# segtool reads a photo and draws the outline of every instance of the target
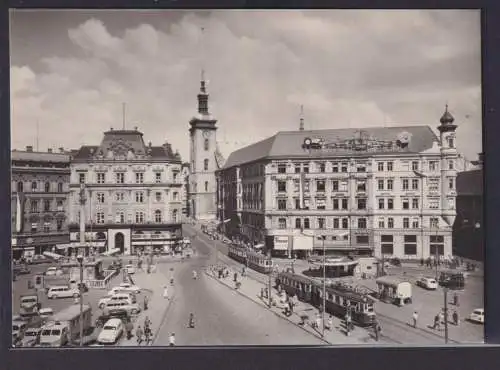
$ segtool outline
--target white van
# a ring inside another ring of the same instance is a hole
[[[40,339],[40,346],[45,347],[61,347],[67,345],[69,341],[69,326],[67,322],[50,322],[45,325],[41,328]]]
[[[80,296],[80,291],[79,293],[78,289],[72,288],[68,286],[51,286],[53,287],[49,287],[47,294],[48,299],[65,298],[69,298],[71,297],[76,298]]]

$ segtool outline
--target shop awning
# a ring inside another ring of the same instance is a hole
[[[57,261],[59,260],[64,256],[55,253],[49,252],[43,252],[43,255],[49,258]]]

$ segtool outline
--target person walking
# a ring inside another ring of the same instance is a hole
[[[329,315],[325,328],[330,331],[332,330],[333,326],[333,320],[332,315]]]
[[[171,333],[170,337],[169,338],[169,346],[175,346],[175,333]]]
[[[144,297],[143,303],[144,307],[144,311],[147,311],[148,309],[148,297],[146,294]]]
[[[317,330],[320,330],[321,322],[321,315],[318,313],[316,316],[316,323],[315,325]]]
[[[169,299],[168,292],[168,287],[166,286],[164,286],[163,297],[165,299]]]
[[[455,326],[458,326],[459,324],[459,316],[456,310],[455,309],[452,315],[453,322]]]
[[[458,307],[459,307],[459,298],[457,293],[455,291],[453,301],[455,306]]]
[[[137,342],[138,345],[141,345],[143,339],[143,335],[144,333],[141,327],[142,326],[138,326],[136,330],[136,334]]]
[[[438,313],[434,318],[434,324],[432,328],[439,331],[440,329],[440,317]]]
[[[133,325],[130,319],[129,318],[126,322],[125,327],[127,335],[127,339],[130,340],[132,337]]]
[[[417,327],[418,313],[417,311],[414,311],[412,318],[413,318],[413,327],[415,328]]]

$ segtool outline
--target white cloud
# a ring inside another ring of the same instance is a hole
[[[43,69],[36,71],[32,65],[11,66],[13,148],[33,144],[35,123],[39,120],[41,149],[50,146],[77,147],[82,144],[99,144],[103,130],[121,126],[122,102],[127,102],[127,127],[138,126],[145,134],[145,140],[158,145],[167,140],[180,150],[184,160],[188,160],[188,121],[195,113],[201,66],[208,72],[211,112],[219,119],[219,140],[225,155],[238,147],[274,134],[278,130],[298,129],[300,105],[304,105],[307,125],[315,129],[321,128],[413,124],[428,124],[436,128],[447,101],[459,125],[457,145],[471,159],[481,150],[480,44],[479,13],[474,11],[267,11],[263,12],[215,11],[201,18],[188,12],[163,31],[147,23],[128,29],[116,29],[95,17],[68,30],[61,29],[74,46],[71,55],[45,55],[42,61]]]

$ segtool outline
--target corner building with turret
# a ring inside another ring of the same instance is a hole
[[[452,227],[456,213],[456,163],[458,156],[455,144],[456,125],[447,107],[438,126],[438,137],[429,126],[375,127],[359,129],[298,130],[278,133],[271,137],[231,153],[222,169],[217,171],[218,187],[218,206],[222,209],[225,218],[236,218],[240,221],[239,230],[242,238],[259,245],[274,255],[304,258],[312,254],[322,254],[324,246],[327,255],[369,255],[388,258],[417,259],[439,256],[452,256]],[[304,236],[311,236],[314,243],[303,243]]]

